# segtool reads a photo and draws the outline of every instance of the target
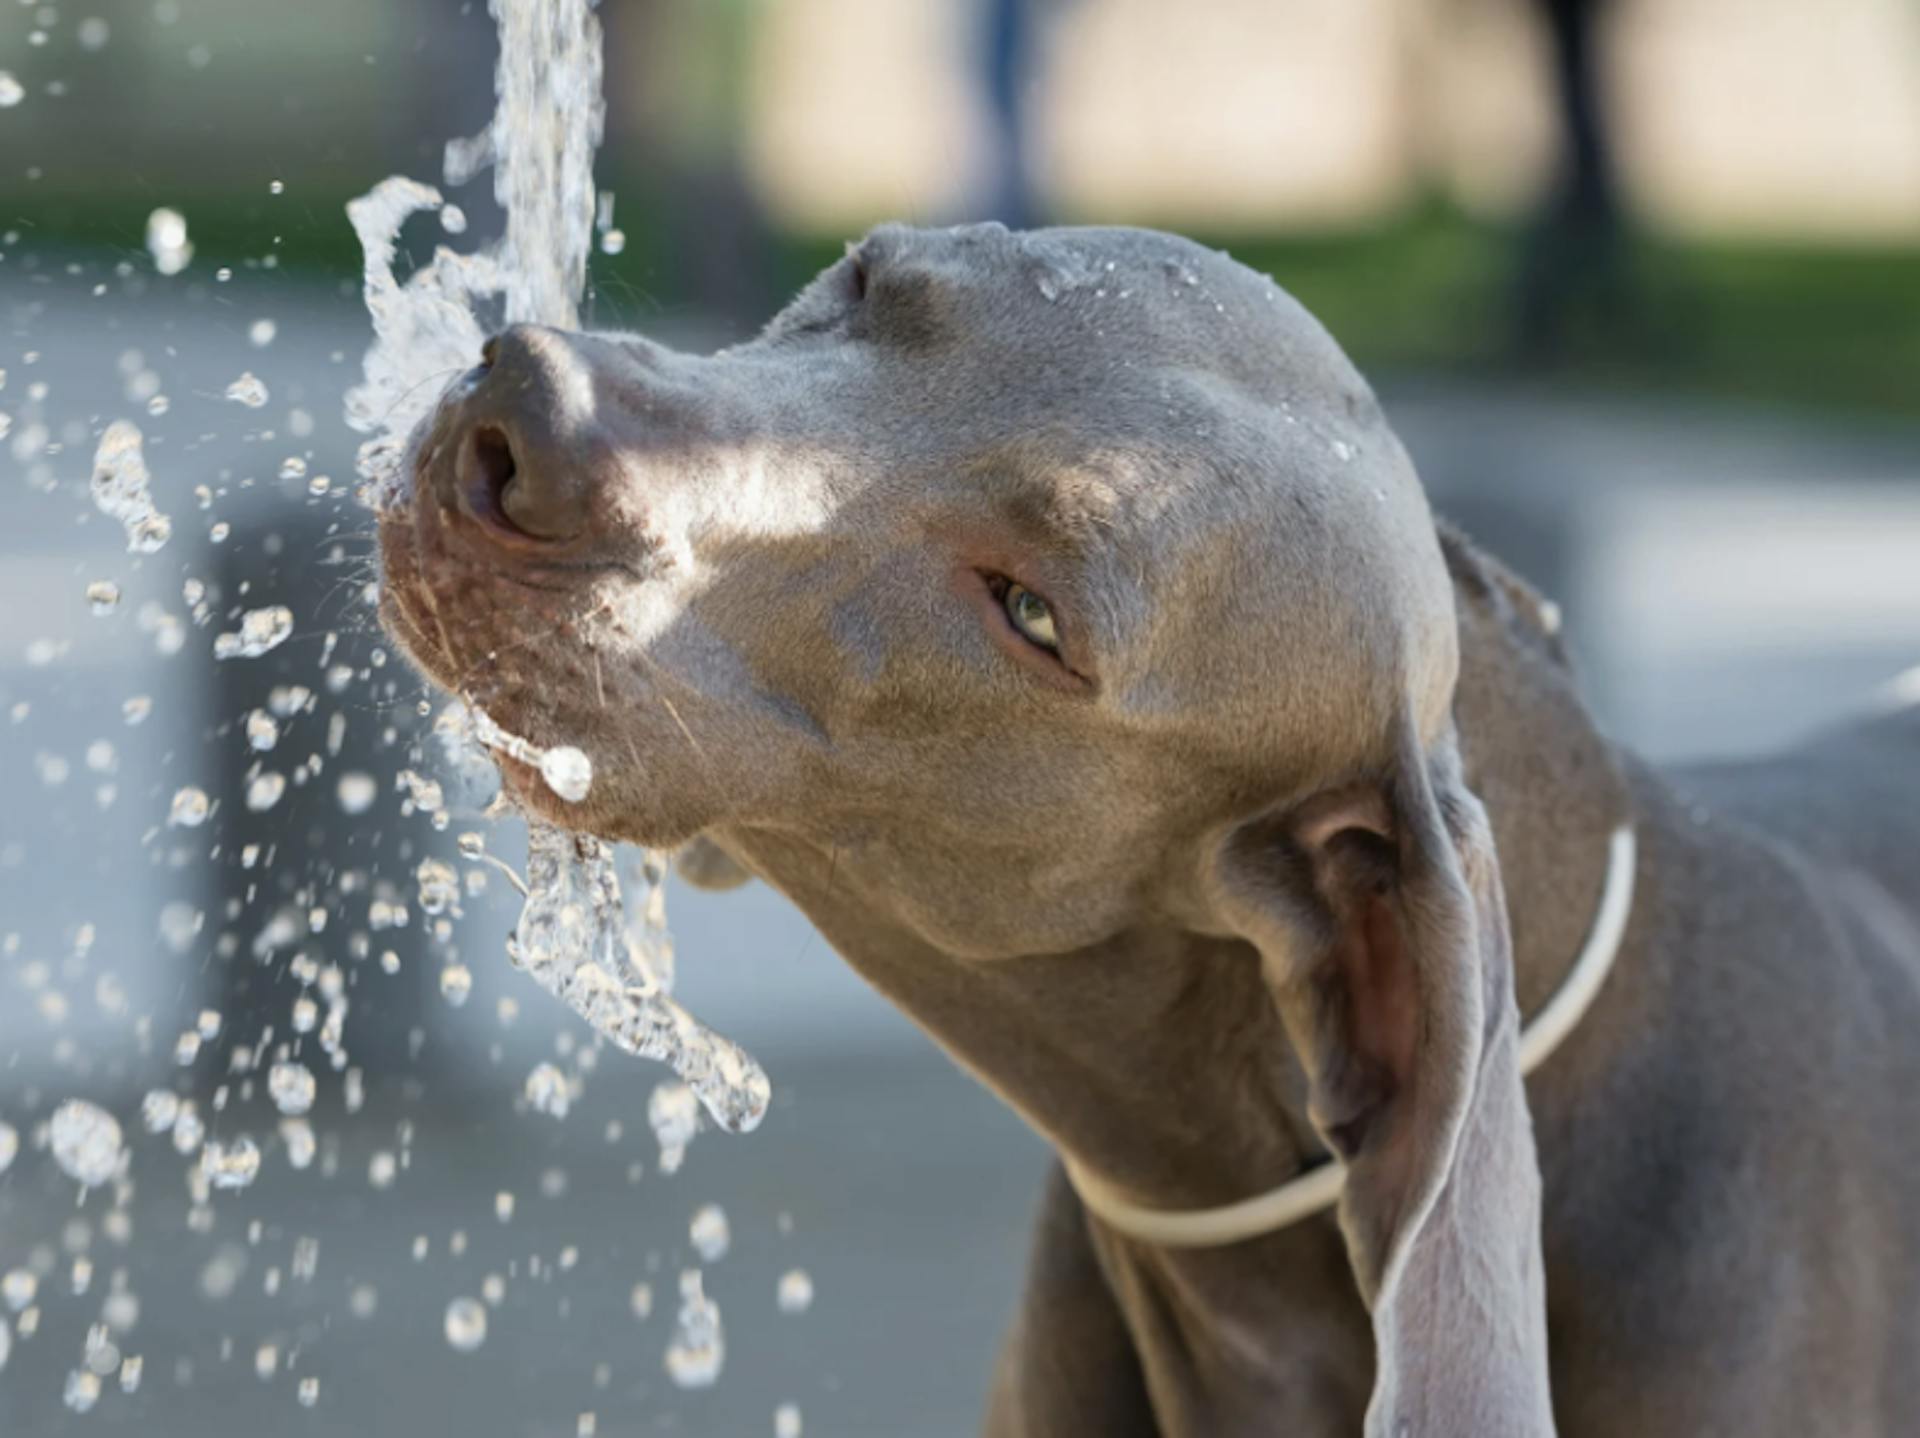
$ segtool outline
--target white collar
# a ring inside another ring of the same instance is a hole
[[[1162,1210],[1138,1206],[1064,1155],[1065,1171],[1086,1208],[1114,1229],[1132,1238],[1166,1247],[1218,1247],[1274,1232],[1335,1205],[1342,1189],[1345,1168],[1334,1160],[1302,1172],[1273,1190],[1228,1205],[1198,1210]],[[1586,940],[1560,988],[1522,1032],[1518,1048],[1522,1073],[1530,1073],[1546,1060],[1583,1017],[1608,974],[1619,951],[1632,906],[1637,842],[1631,825],[1622,825],[1610,835],[1608,864],[1596,912]]]

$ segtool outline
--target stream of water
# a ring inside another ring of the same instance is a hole
[[[475,363],[490,314],[504,321],[576,328],[598,205],[591,167],[603,125],[600,28],[588,0],[493,0],[501,41],[494,119],[482,133],[447,145],[444,182],[460,185],[491,164],[495,195],[507,217],[504,235],[494,244],[465,254],[444,245],[403,283],[394,274],[399,229],[415,213],[447,211],[441,191],[409,178],[393,176],[348,207],[365,254],[365,300],[377,336],[364,361],[364,382],[348,396],[348,421],[369,436],[358,458],[365,494],[376,507],[398,502],[407,438],[431,409],[447,377]],[[636,944],[607,845],[531,819],[526,901],[511,948],[514,961],[621,1050],[670,1064],[720,1126],[739,1133],[758,1125],[770,1100],[770,1081],[752,1057],[699,1022],[671,997],[663,911],[664,858],[652,855],[644,868],[647,954]],[[592,782],[590,757],[567,745],[543,749],[505,731],[472,706],[455,700],[467,732],[480,743],[533,765],[559,797],[578,803]]]
[[[255,478],[201,472],[172,441],[164,361],[128,346],[119,358],[124,397],[139,419],[114,417],[112,395],[63,428],[44,422],[45,382],[17,382],[0,423],[28,494],[67,503],[59,456],[77,454],[84,517],[112,532],[112,567],[84,575],[84,601],[104,633],[231,675],[299,659],[306,682],[275,682],[256,708],[217,715],[202,736],[219,744],[236,782],[180,771],[205,757],[188,752],[165,781],[133,772],[131,740],[85,739],[73,758],[50,747],[32,758],[40,785],[92,800],[77,816],[95,851],[132,829],[140,861],[180,881],[218,869],[219,907],[170,896],[158,913],[157,952],[99,958],[91,921],[16,912],[0,928],[8,1002],[52,1031],[50,1066],[0,1087],[0,1373],[22,1381],[20,1349],[37,1344],[70,1416],[153,1394],[155,1368],[177,1389],[192,1386],[196,1364],[239,1362],[264,1384],[285,1373],[300,1407],[326,1402],[313,1352],[335,1316],[365,1322],[380,1308],[380,1284],[355,1276],[335,1312],[314,1316],[319,1237],[282,1228],[282,1214],[217,1206],[259,1200],[285,1170],[322,1183],[338,1177],[347,1123],[381,1134],[365,1162],[365,1189],[377,1195],[404,1182],[417,1137],[412,1112],[368,1113],[370,1086],[405,1093],[412,1074],[369,1075],[351,1053],[357,1024],[394,1020],[359,985],[402,972],[395,932],[412,927],[439,961],[438,993],[460,1009],[476,984],[455,943],[464,905],[503,871],[525,897],[517,922],[488,946],[591,1026],[588,1040],[566,1031],[519,1088],[523,1112],[563,1119],[609,1049],[670,1065],[645,1106],[662,1173],[674,1173],[704,1123],[743,1133],[762,1121],[772,1092],[760,1065],[677,1003],[660,852],[623,865],[602,839],[531,821],[524,879],[489,853],[485,831],[460,832],[456,850],[384,841],[391,815],[442,832],[462,807],[447,800],[456,776],[502,751],[533,765],[560,798],[578,803],[594,785],[593,756],[571,745],[534,746],[451,695],[432,722],[443,774],[390,713],[402,700],[382,646],[347,664],[338,633],[221,570],[174,536],[203,525],[208,546],[243,545],[219,505]],[[394,176],[347,207],[365,252],[364,295],[375,336],[345,410],[360,436],[358,495],[375,508],[398,501],[407,438],[501,323],[577,326],[596,223],[608,227],[612,197],[596,193],[591,167],[602,130],[600,25],[590,0],[493,0],[500,47],[493,122],[447,147],[441,183],[452,190],[490,169],[505,233],[461,250],[467,219],[437,186]],[[673,1327],[650,1369],[682,1390],[713,1385],[725,1366],[725,1328],[707,1281],[732,1242],[726,1213],[706,1203],[685,1232],[690,1266],[661,1278]],[[577,1261],[571,1244],[554,1256],[517,1254],[452,1297],[415,1279],[390,1285],[390,1304],[426,1287],[454,1353],[483,1349],[513,1283],[545,1282]],[[189,396],[244,424],[247,443],[311,436],[314,416],[286,399],[269,354]],[[161,206],[147,220],[144,280],[206,284],[186,213]],[[261,1007],[188,1007],[185,1025],[167,1023],[162,999],[129,1000],[122,980],[144,961],[183,993],[268,995]],[[49,636],[26,646],[36,697],[8,700],[16,727],[61,696],[61,663],[85,646]],[[245,1279],[268,1304],[303,1295],[257,1333],[226,1331],[220,1309]],[[278,480],[311,507],[330,506],[345,491],[279,446]],[[379,732],[366,750],[408,755],[392,778],[345,764],[348,725]],[[119,1027],[91,1049],[59,1032],[82,1002]],[[401,229],[435,223],[447,242],[403,276]],[[135,730],[175,696],[126,694],[110,721]],[[139,1327],[144,1281],[190,1250],[194,1272],[143,1291],[165,1321]],[[778,1312],[800,1313],[811,1300],[811,1279],[794,1268],[779,1282]],[[24,1231],[28,1182],[56,1196],[52,1226]],[[331,564],[363,518],[342,507],[323,528]],[[315,791],[357,832],[314,838]],[[20,831],[74,829],[75,813],[52,801]],[[273,346],[277,323],[264,315],[243,324],[249,355]],[[546,1200],[565,1193],[566,1173],[553,1165],[527,1185]],[[470,1236],[456,1219],[439,1241],[451,1260],[465,1255]],[[85,1327],[72,1358],[53,1358],[55,1335]],[[501,1187],[489,1221],[512,1222],[517,1197]],[[28,849],[9,838],[0,868],[30,868]],[[652,1311],[652,1282],[632,1286],[634,1317]],[[282,538],[270,530],[244,539],[277,560]],[[0,1434],[12,1435],[12,1393],[0,1387]],[[775,1431],[798,1434],[798,1408],[782,1404]],[[405,869],[381,874],[365,856],[397,853]],[[370,585],[348,582],[348,603],[369,608]],[[494,1011],[505,1029],[519,1000],[501,996]],[[415,1057],[427,1028],[412,1021],[404,1040]]]

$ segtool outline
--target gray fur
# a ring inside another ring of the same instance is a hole
[[[531,740],[586,748],[598,777],[586,803],[568,807],[513,770],[528,805],[594,832],[684,850],[687,876],[715,886],[758,875],[792,897],[847,960],[1057,1145],[1146,1204],[1191,1208],[1263,1192],[1338,1144],[1353,1150],[1341,1213],[1223,1250],[1160,1251],[1104,1229],[1057,1177],[1044,1200],[1027,1295],[994,1379],[987,1430],[998,1438],[1389,1434],[1894,1434],[1920,1425],[1920,1150],[1909,1107],[1920,1081],[1920,715],[1863,724],[1768,764],[1657,774],[1594,731],[1535,595],[1429,515],[1415,475],[1368,389],[1316,322],[1267,280],[1176,237],[1126,231],[879,230],[826,274],[752,343],[702,359],[631,337],[512,330],[417,439],[415,500],[383,517],[385,618],[425,670]],[[1595,909],[1610,828],[1630,816],[1641,835],[1637,903],[1617,967],[1583,1024],[1522,1090],[1513,1035],[1558,985]],[[1061,619],[1066,668],[1004,631],[980,570],[1032,586]],[[518,468],[500,515],[488,517],[470,446],[479,426],[506,437]]]

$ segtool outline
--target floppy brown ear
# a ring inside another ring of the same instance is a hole
[[[1372,1315],[1379,1368],[1365,1431],[1376,1438],[1502,1438],[1553,1434],[1548,1385],[1537,1163],[1519,1063],[1509,937],[1498,863],[1484,810],[1462,782],[1451,738],[1426,757],[1409,737],[1390,779],[1318,796],[1287,816],[1248,824],[1224,847],[1217,877],[1230,922],[1257,946],[1310,1081],[1310,1117],[1347,1169],[1339,1216],[1359,1285]]]

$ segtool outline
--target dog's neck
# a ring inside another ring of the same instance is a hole
[[[887,925],[833,878],[822,856],[758,835],[750,846],[754,867],[778,880],[849,962],[1076,1163],[1143,1206],[1178,1209],[1231,1203],[1270,1189],[1325,1154],[1305,1116],[1305,1086],[1252,949],[1239,941],[1199,935],[1173,927],[1130,929],[1092,950],[979,965],[942,955],[903,929]],[[1459,609],[1462,659],[1455,709],[1471,783],[1489,810],[1500,854],[1512,928],[1516,991],[1523,1018],[1536,1012],[1562,983],[1592,919],[1606,872],[1609,835],[1625,816],[1624,787],[1610,749],[1586,717],[1559,649],[1550,607],[1458,538],[1442,531]]]

